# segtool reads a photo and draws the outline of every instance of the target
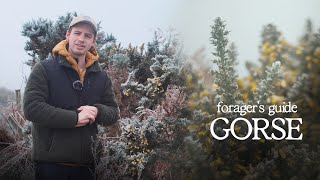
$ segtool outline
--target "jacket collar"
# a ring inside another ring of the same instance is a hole
[[[97,72],[102,71],[102,70],[98,62],[98,61],[94,62],[87,70],[87,72]],[[58,58],[59,64],[66,67],[73,68],[72,66],[64,56],[60,55],[56,58]]]

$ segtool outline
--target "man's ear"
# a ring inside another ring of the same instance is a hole
[[[68,41],[70,34],[70,32],[68,30],[66,33],[66,38]]]

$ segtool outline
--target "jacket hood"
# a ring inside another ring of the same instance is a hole
[[[82,70],[84,71],[80,71],[77,61],[74,58],[68,51],[67,49],[68,45],[68,41],[66,40],[64,40],[60,42],[53,48],[52,52],[53,56],[57,56],[59,55],[64,56],[71,65],[73,69],[75,69],[78,73],[81,81],[83,82],[84,77],[86,72],[87,67],[88,68],[94,64],[99,58],[99,56],[95,48],[92,46],[88,52],[86,54],[86,69]]]

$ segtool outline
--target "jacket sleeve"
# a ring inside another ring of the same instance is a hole
[[[116,122],[119,118],[119,109],[117,103],[116,104],[114,93],[112,88],[112,84],[111,80],[107,74],[106,73],[107,78],[106,76],[105,92],[101,100],[101,103],[97,104],[94,104],[95,107],[97,107],[98,111],[96,122],[101,125],[103,126],[107,126],[111,125]]]
[[[40,126],[43,126],[51,128],[74,128],[76,125],[78,120],[78,116],[77,112],[63,109],[52,106],[48,104],[49,93],[48,84],[46,76],[46,71],[41,63],[37,63],[33,68],[26,85],[23,101],[23,109],[26,119]]]

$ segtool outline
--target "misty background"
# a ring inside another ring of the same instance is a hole
[[[237,69],[241,77],[247,74],[244,64],[247,61],[257,61],[259,53],[258,48],[261,40],[260,36],[263,26],[269,23],[275,24],[289,43],[296,44],[304,31],[305,21],[309,18],[313,22],[315,29],[320,29],[320,18],[320,1],[314,0],[270,0],[266,1],[244,0],[239,1],[235,0],[227,0],[223,1],[213,0],[194,1],[196,0],[164,0],[160,1],[152,0],[143,0],[135,1],[125,0],[111,1],[109,0],[101,2],[96,0],[89,1],[71,0],[66,1],[60,0],[50,1],[46,2],[38,0],[22,1],[13,0],[7,1],[0,12],[1,27],[0,31],[2,36],[0,47],[1,56],[0,77],[0,86],[12,90],[24,88],[26,79],[30,72],[30,68],[23,63],[30,58],[24,50],[25,43],[28,39],[21,35],[22,26],[27,22],[41,18],[56,21],[60,15],[62,16],[69,12],[77,12],[79,16],[83,14],[93,17],[97,22],[101,21],[101,30],[108,34],[113,34],[117,40],[125,47],[130,43],[135,46],[151,41],[155,31],[159,28],[165,31],[170,27],[175,28],[177,32],[181,34],[181,38],[184,43],[184,51],[186,55],[191,55],[200,48],[205,48],[206,56],[208,60],[212,59],[211,53],[212,49],[209,39],[211,30],[210,26],[216,17],[220,17],[226,21],[227,29],[231,31],[229,37],[230,42],[234,42],[237,47],[239,64]]]

